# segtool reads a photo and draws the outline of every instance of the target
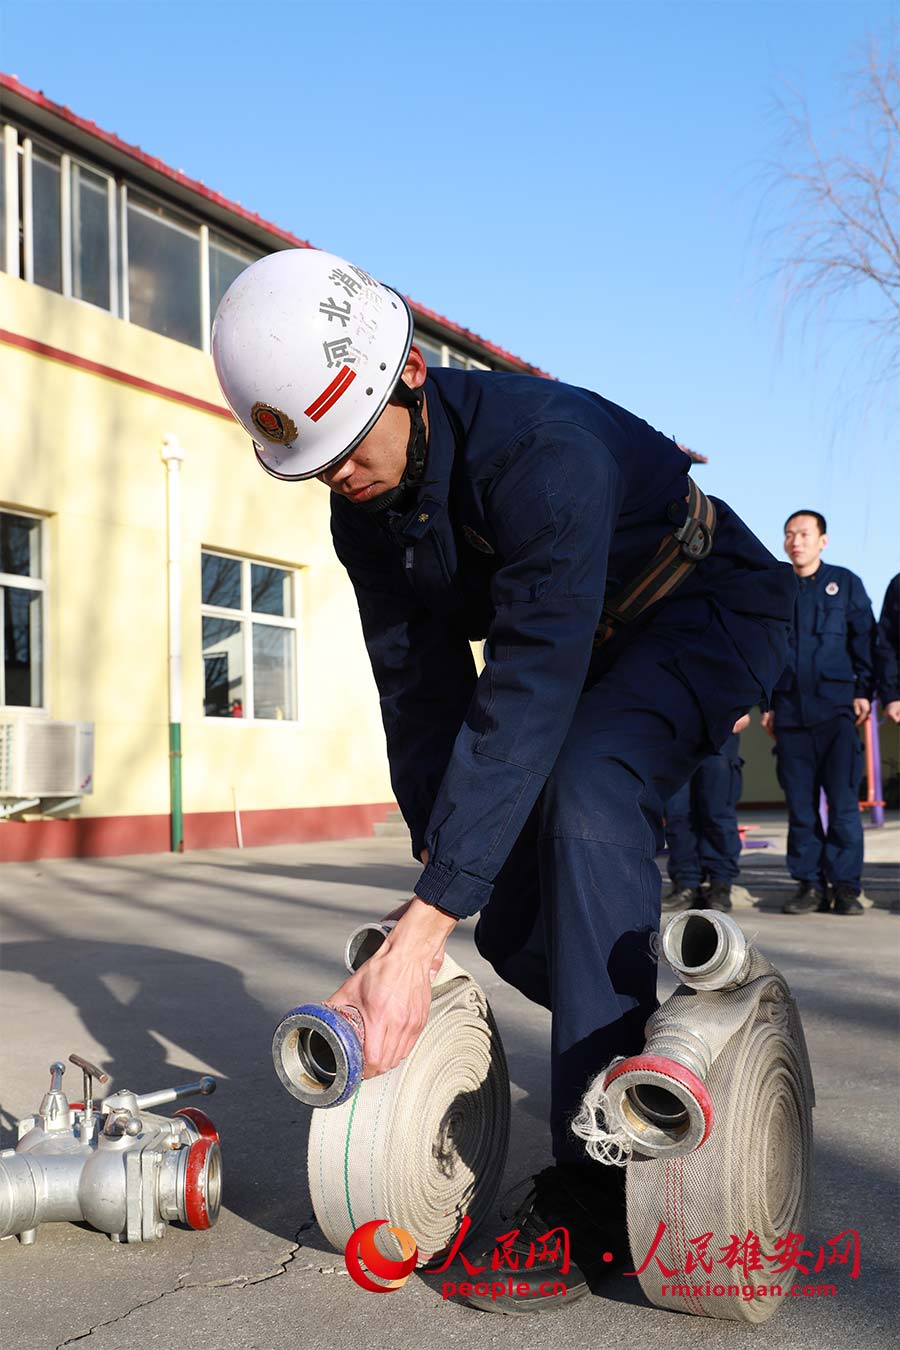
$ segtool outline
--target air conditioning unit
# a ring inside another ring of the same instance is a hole
[[[47,719],[9,718],[0,721],[0,797],[29,798],[62,797],[66,798],[91,793],[93,788],[94,723],[68,722]]]

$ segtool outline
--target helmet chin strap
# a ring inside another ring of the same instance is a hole
[[[363,502],[353,503],[356,509],[371,515],[379,515],[388,510],[401,512],[410,505],[415,492],[424,474],[427,455],[427,434],[423,416],[424,388],[412,389],[400,378],[389,401],[407,407],[410,417],[410,432],[407,448],[406,466],[398,484],[379,495]]]

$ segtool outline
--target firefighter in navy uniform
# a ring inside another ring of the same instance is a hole
[[[864,913],[860,900],[864,837],[857,799],[864,758],[857,729],[869,717],[872,696],[874,616],[861,579],[849,570],[822,562],[821,554],[828,542],[825,519],[819,512],[803,510],[793,514],[785,523],[784,549],[790,558],[799,583],[788,665],[776,686],[771,709],[762,716],[763,725],[774,738],[779,781],[784,791],[789,811],[787,866],[798,887],[782,908],[791,915],[830,911],[848,916]],[[827,834],[819,816],[819,797],[823,788],[828,806]]]
[[[900,573],[892,578],[886,590],[877,629],[876,646],[876,687],[885,717],[895,724],[900,724]]]
[[[253,438],[262,467],[283,480],[317,477],[330,488],[334,545],[352,580],[381,703],[392,782],[423,869],[412,897],[384,945],[329,1000],[358,1007],[366,1024],[366,1074],[385,1073],[408,1054],[428,1017],[431,968],[459,919],[478,914],[475,944],[504,980],[551,1011],[551,1129],[555,1162],[538,1175],[514,1220],[523,1253],[534,1238],[563,1223],[570,1231],[574,1264],[563,1281],[566,1302],[585,1292],[605,1250],[627,1260],[622,1170],[592,1164],[567,1126],[590,1079],[614,1056],[637,1052],[656,1000],[651,941],[659,923],[660,876],[655,862],[664,802],[771,687],[784,665],[795,581],[723,502],[710,503],[689,480],[690,461],[672,440],[596,394],[533,376],[446,369],[429,370],[413,339],[411,312],[400,295],[344,261],[313,250],[289,250],[252,264],[225,293],[213,330],[213,357],[228,404]],[[513,1312],[560,1304],[530,1292],[484,1305]],[[524,1268],[521,1283],[554,1280],[556,1267]],[[477,675],[469,641],[484,637],[484,671]],[[351,724],[355,709],[341,707],[336,714]]]
[[[661,904],[663,913],[681,912],[693,908],[708,908],[724,912],[732,908],[731,888],[738,875],[741,843],[737,820],[737,804],[740,797],[742,781],[739,735],[732,733],[718,752],[707,757],[690,778],[668,801],[665,808],[665,830],[671,891]]]

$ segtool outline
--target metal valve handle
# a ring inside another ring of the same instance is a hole
[[[84,1101],[83,1106],[86,1117],[90,1120],[93,1110],[93,1079],[102,1085],[109,1082],[109,1075],[105,1073],[99,1068],[79,1055],[72,1053],[69,1057],[69,1062],[83,1070],[83,1095]]]
[[[163,1089],[136,1097],[136,1102],[138,1109],[143,1110],[184,1098],[196,1095],[211,1095],[216,1089],[216,1079],[210,1076],[205,1076],[198,1081],[175,1088]]]

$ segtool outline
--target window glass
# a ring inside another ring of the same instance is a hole
[[[235,609],[241,609],[241,565],[240,560],[209,553],[202,553],[202,602],[207,605]]]
[[[243,718],[245,705],[242,626],[240,622],[210,617],[202,617],[202,649],[204,669],[204,712],[208,716]]]
[[[211,318],[214,318],[222,297],[235,278],[260,255],[245,256],[211,236],[209,244],[210,310]]]
[[[291,569],[202,550],[202,621],[206,716],[295,721],[298,716],[297,680],[298,634],[295,605],[295,572]],[[228,611],[227,617],[213,612],[213,607]]]
[[[108,185],[107,179],[76,164],[72,166],[72,279],[73,295],[105,309],[110,309],[109,226]]]
[[[3,685],[2,702],[7,705],[20,706],[40,706],[42,677],[41,592],[7,586],[1,588],[3,619],[2,649],[3,657]]]
[[[254,713],[255,718],[282,720],[295,718],[294,697],[295,682],[293,654],[294,646],[294,630],[285,628],[253,623],[253,667]]]
[[[256,564],[251,564],[251,607],[254,612],[291,618],[291,574],[283,569]]]
[[[433,366],[438,367],[442,366],[442,353],[439,347],[427,340],[423,339],[418,336],[414,336],[415,345],[419,348],[428,366]]]
[[[39,520],[7,512],[0,512],[0,572],[36,578],[40,576]]]
[[[131,321],[159,333],[197,347],[202,346],[201,335],[199,235],[197,228],[181,222],[163,208],[129,197],[127,216],[129,311]]]
[[[33,277],[35,283],[58,292],[62,291],[60,182],[59,160],[35,148],[32,155],[32,233]]]
[[[449,357],[449,364],[451,368],[463,369],[467,368],[467,363],[465,359],[456,353],[451,351]]]

